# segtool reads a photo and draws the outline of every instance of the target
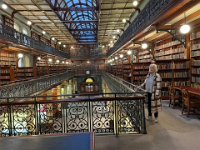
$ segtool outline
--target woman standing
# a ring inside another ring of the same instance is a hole
[[[158,111],[161,106],[161,82],[162,80],[160,76],[157,72],[158,71],[157,66],[156,64],[151,64],[149,67],[149,73],[148,73],[144,82],[142,85],[143,87],[144,85],[147,93],[148,110],[148,119],[151,120],[152,120],[152,112],[154,115],[156,124],[158,121]]]

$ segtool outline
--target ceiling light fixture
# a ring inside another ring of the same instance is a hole
[[[63,43],[59,42],[57,43],[60,45]]]
[[[55,40],[55,38],[53,37],[50,39]]]
[[[131,55],[132,53],[131,49],[130,51],[129,49],[127,52],[128,55]]]
[[[31,21],[27,21],[27,25],[31,26],[32,24],[32,22]]]
[[[134,7],[138,6],[139,2],[136,0],[133,1],[133,6],[136,6]]]
[[[3,4],[1,5],[2,9],[6,10],[8,7],[6,4]]]
[[[60,61],[61,60],[56,60],[56,63],[59,63]]]
[[[179,29],[181,34],[185,34],[189,33],[191,29],[190,24],[189,26],[186,22],[186,14],[184,12],[184,16],[185,22],[180,28],[181,29]]]
[[[125,23],[126,23],[126,19],[122,19],[122,22]]]
[[[44,31],[42,31],[42,34],[45,35],[47,33]]]
[[[37,57],[37,61],[38,59],[40,62],[41,58],[42,57]]]
[[[64,49],[66,46],[67,45],[63,45]]]
[[[191,28],[188,24],[185,24],[180,27],[180,31],[182,34],[186,34],[190,32]]]
[[[50,58],[49,57],[48,62],[52,62],[52,59]]]
[[[147,49],[148,48],[148,44],[146,43],[142,43],[141,45],[142,49]]]
[[[123,58],[123,54],[120,54],[120,58]]]

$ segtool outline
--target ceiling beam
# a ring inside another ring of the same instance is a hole
[[[89,23],[98,22],[98,20],[72,20],[70,21],[62,21],[60,22],[67,23]]]
[[[96,31],[98,29],[69,29],[69,31]]]
[[[140,9],[136,7],[121,7],[119,8],[102,8],[101,11],[106,11],[119,10],[124,10],[122,11],[127,10],[138,10],[136,11],[140,12]]]
[[[81,8],[77,7],[79,8],[75,7],[67,8],[68,7],[62,8],[57,7],[52,9],[55,11],[93,11],[98,10],[97,7],[89,7],[83,8],[79,7]]]

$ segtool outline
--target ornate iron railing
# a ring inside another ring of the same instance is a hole
[[[102,77],[103,77],[103,78],[106,82],[111,90],[114,92],[126,92],[124,93],[128,92],[127,93],[131,92],[137,95],[138,94],[145,95],[145,90],[141,88],[136,85],[132,84],[131,83],[126,81],[123,79],[113,75],[109,73],[104,73]]]
[[[57,97],[29,97],[7,98],[7,101],[0,103],[0,135],[3,136],[29,135],[46,134],[64,133],[85,132],[96,132],[96,134],[114,134],[116,135],[126,133],[146,133],[146,129],[144,111],[144,96],[131,96],[132,92],[128,97],[121,97],[122,93],[106,93],[99,95],[91,95],[83,96],[76,98],[68,98],[78,96],[76,95],[61,95]]]
[[[24,46],[38,50],[42,52],[43,52],[54,55],[59,56],[57,57],[69,58],[69,54],[66,53],[55,49],[55,48],[48,46],[42,42],[41,41],[37,41],[30,37],[19,32],[18,32],[14,29],[10,27],[6,26],[2,24],[0,24],[0,38],[14,43],[16,44],[20,44]]]
[[[129,26],[118,40],[115,44],[113,48],[109,51],[108,55],[110,55],[115,52],[119,49],[129,41],[135,36],[143,30],[152,24],[156,22],[155,21],[170,9],[178,4],[184,0],[150,0],[148,4],[145,7],[135,19]]]
[[[55,85],[71,78],[75,75],[74,74],[73,72],[67,72],[58,74],[54,75],[48,76],[39,77],[41,78],[26,81],[12,84],[6,85],[0,87],[0,98],[9,97],[20,97],[27,96],[45,89],[49,88],[54,85]]]

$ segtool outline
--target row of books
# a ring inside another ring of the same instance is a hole
[[[10,79],[10,76],[0,76],[0,80],[9,79]],[[1,82],[2,82],[2,81],[1,80]]]
[[[193,40],[199,38],[200,38],[200,32],[194,32],[192,33],[191,34],[191,40]]]
[[[173,82],[173,85],[176,86],[190,86],[190,81],[183,81],[179,82]]]
[[[194,77],[193,75],[192,80],[192,82],[200,83],[200,77]]]
[[[192,63],[193,66],[199,66],[200,68],[200,60],[193,60]]]
[[[171,47],[169,50],[165,50],[155,53],[155,56],[159,56],[168,55],[179,53],[184,53],[185,48],[183,46],[181,47],[172,49]]]
[[[200,77],[200,68],[192,68],[192,74],[199,74]]]
[[[177,59],[181,59],[185,58],[185,57],[184,53],[179,53],[181,54],[168,55],[162,56],[158,56],[157,55],[156,60],[168,60]]]
[[[16,58],[16,55],[14,53],[10,53],[2,52],[0,53],[0,57],[12,58]]]
[[[179,73],[175,72],[174,74],[174,78],[189,78],[189,72],[187,71],[183,71],[185,72],[177,72]]]
[[[17,69],[17,73],[24,73],[29,72],[33,72],[33,69],[19,69],[21,68]]]
[[[141,59],[140,62],[149,62],[153,59],[149,58],[147,59]]]
[[[135,71],[137,72],[132,72],[133,77],[135,75],[147,75],[148,71]]]
[[[135,65],[133,64],[132,68],[137,70],[138,69],[148,69],[149,68],[149,64],[143,64]]]
[[[190,65],[189,61],[185,62],[183,62],[179,63],[181,62],[175,63],[173,64],[173,68],[176,69],[187,69],[191,66]]]
[[[195,57],[200,56],[200,51],[192,51],[192,57]]]
[[[166,72],[164,73],[160,73],[160,76],[163,78],[173,78],[173,74],[170,72]]]
[[[0,55],[0,61],[16,61],[16,59],[15,58],[5,57],[1,57]]]
[[[180,44],[180,41],[176,40],[177,41],[172,41],[168,43],[160,45],[161,46],[157,46],[153,49],[155,50],[158,50],[170,47],[176,45]]]
[[[0,74],[5,73],[10,73],[10,69],[0,69]]]
[[[16,62],[8,61],[0,61],[0,66],[8,65],[9,66],[15,66],[16,64]]]
[[[200,43],[196,43],[198,44],[192,44],[192,48],[191,46],[192,50],[199,50],[200,48]]]

